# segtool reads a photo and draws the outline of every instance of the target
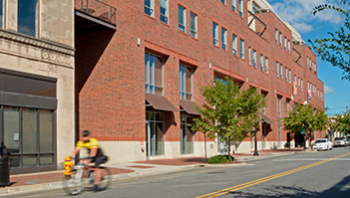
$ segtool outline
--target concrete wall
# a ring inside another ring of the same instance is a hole
[[[58,102],[56,114],[57,116],[56,125],[57,163],[63,162],[64,157],[72,152],[74,144],[74,50],[74,18],[73,1],[49,0],[39,0],[38,31],[38,38],[31,37],[23,34],[17,33],[17,0],[8,0],[6,3],[5,20],[5,28],[0,30],[0,67],[6,69],[55,78],[57,79],[57,98]]]

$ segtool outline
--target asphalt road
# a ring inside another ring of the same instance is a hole
[[[316,197],[332,197],[341,198],[350,197],[350,147],[348,148],[336,148],[331,151],[309,152],[249,162],[250,165],[237,167],[210,167],[187,168],[173,173],[114,181],[110,188],[101,192],[84,192],[76,197],[90,198],[95,197],[141,198],[196,198],[217,197],[230,198],[234,197],[273,198],[295,197],[299,198]],[[66,196],[63,191],[59,190],[37,192],[30,194],[16,195],[11,197],[61,197]]]

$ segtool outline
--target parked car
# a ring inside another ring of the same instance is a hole
[[[316,139],[313,144],[312,149],[315,150],[315,149],[319,151],[320,150],[332,150],[333,146],[332,142],[325,138],[321,138],[323,139]]]
[[[343,146],[349,146],[350,143],[348,138],[346,137],[335,137],[334,141],[333,142],[334,147]]]

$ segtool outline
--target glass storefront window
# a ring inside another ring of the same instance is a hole
[[[40,110],[39,119],[40,143],[40,153],[50,153],[54,151],[53,146],[53,115],[52,111],[46,110]]]
[[[20,153],[20,108],[12,107],[5,107],[4,110],[4,143],[8,149],[11,154],[16,154]]]
[[[37,138],[38,140],[37,131],[37,117],[36,110],[34,109],[30,109],[24,108],[22,109],[22,113],[23,141],[23,153],[33,153],[37,152]]]

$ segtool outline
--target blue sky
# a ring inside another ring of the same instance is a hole
[[[307,45],[309,45],[308,41],[309,39],[313,41],[316,37],[321,38],[329,37],[327,32],[334,32],[338,30],[340,25],[343,25],[344,19],[342,15],[335,11],[326,11],[316,14],[316,16],[311,15],[310,12],[315,6],[322,4],[328,3],[331,1],[321,0],[267,0],[272,6],[274,11],[285,21],[290,23],[298,32]],[[350,110],[350,81],[342,80],[341,79],[343,71],[333,66],[330,63],[324,62],[319,57],[317,61],[318,65],[318,78],[324,82],[325,88],[325,107],[328,107],[327,115],[333,115],[339,113],[346,112],[346,106],[349,106],[349,112]]]

